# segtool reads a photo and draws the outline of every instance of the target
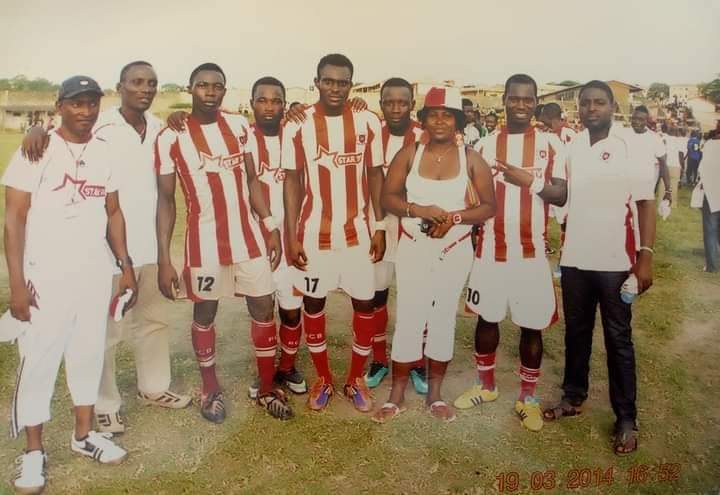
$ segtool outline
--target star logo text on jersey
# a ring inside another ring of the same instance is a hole
[[[221,155],[213,156],[200,152],[200,164],[198,168],[200,170],[204,170],[207,172],[218,172],[221,170],[231,170],[242,165],[244,161],[244,154],[240,153],[225,156]]]
[[[263,161],[260,164],[260,171],[258,175],[259,178],[263,177],[264,175],[271,176],[273,181],[276,183],[284,182],[286,175],[285,170],[280,167],[275,168],[271,168],[268,164]]]
[[[106,197],[106,191],[104,186],[87,184],[87,179],[76,179],[66,173],[61,184],[51,191],[58,191],[65,188],[67,186],[77,192],[82,200],[84,200],[90,197]]]
[[[348,153],[328,152],[324,147],[320,146],[318,148],[318,157],[315,159],[319,166],[323,166],[329,169],[332,167],[338,168],[351,165],[356,165],[362,163],[363,154],[362,152],[354,153]]]

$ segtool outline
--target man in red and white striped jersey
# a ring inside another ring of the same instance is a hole
[[[503,100],[508,122],[497,135],[486,137],[478,143],[477,149],[488,163],[495,164],[495,192],[497,208],[496,216],[481,225],[474,266],[469,280],[466,307],[478,315],[475,339],[475,356],[480,382],[461,395],[455,402],[456,407],[465,409],[494,400],[499,396],[494,377],[495,355],[499,340],[499,322],[504,319],[509,308],[513,322],[521,328],[520,351],[521,390],[515,408],[525,427],[533,431],[539,431],[544,423],[535,393],[542,357],[542,331],[557,319],[555,295],[550,268],[545,255],[546,224],[549,204],[563,205],[567,197],[564,146],[554,134],[540,131],[530,125],[537,102],[537,86],[532,77],[518,73],[507,80]]]
[[[282,250],[279,231],[263,198],[252,155],[256,147],[255,138],[245,117],[219,111],[225,92],[225,75],[218,65],[207,63],[197,67],[190,76],[189,89],[193,98],[192,113],[186,122],[186,132],[177,132],[167,128],[159,134],[156,144],[156,165],[158,173],[158,280],[161,292],[171,300],[180,294],[178,276],[171,263],[170,245],[175,219],[174,189],[178,175],[187,205],[187,219],[183,289],[193,302],[192,340],[202,377],[201,415],[212,422],[221,423],[226,415],[223,397],[215,372],[215,318],[220,297],[245,296],[252,321],[251,329],[260,379],[259,403],[275,417],[286,419],[292,415],[283,393],[273,389],[274,365],[276,346],[272,272],[279,264]],[[267,257],[261,229],[251,210],[260,216],[267,232]]]
[[[273,77],[262,77],[253,84],[251,92],[251,104],[254,114],[255,122],[251,127],[257,142],[257,153],[254,157],[258,178],[265,200],[269,206],[276,225],[284,226],[283,186],[286,172],[281,167],[282,118],[285,110],[285,88],[281,81]],[[301,315],[302,297],[294,293],[292,281],[293,268],[287,263],[286,257],[282,257],[280,264],[273,273],[279,309],[280,327],[279,331],[280,347],[280,359],[275,378],[276,383],[284,384],[293,393],[301,394],[308,392],[304,376],[295,368],[296,356],[302,332]],[[258,391],[255,383],[250,389],[250,396],[254,398]]]
[[[540,116],[540,119],[550,132],[555,133],[564,145],[568,145],[576,135],[576,132],[570,127],[566,123],[562,117],[562,109],[557,103],[551,102],[543,106]]]
[[[567,147],[572,141],[577,133],[570,127],[566,123],[562,115],[562,109],[557,103],[551,102],[543,106],[540,115],[540,120],[546,127],[549,132],[555,133],[563,144]],[[560,247],[562,250],[562,245],[564,241],[565,227],[565,219],[566,213],[565,208],[557,207],[551,204],[549,212],[549,216],[555,218],[560,225],[561,230],[560,239]],[[549,241],[546,244],[546,254],[552,254],[555,252],[550,246]],[[560,277],[559,267],[557,272],[555,272],[555,276]]]
[[[326,338],[325,303],[328,291],[340,288],[351,297],[354,311],[352,358],[344,393],[358,410],[365,412],[372,410],[372,400],[362,375],[367,357],[370,353],[374,331],[373,300],[375,288],[373,264],[383,258],[385,247],[384,215],[379,199],[383,181],[383,159],[380,120],[370,111],[353,112],[347,101],[352,84],[353,64],[345,55],[331,54],[322,58],[318,64],[315,84],[319,92],[319,101],[307,111],[307,118],[301,125],[290,121],[283,130],[282,166],[287,172],[284,189],[288,258],[296,269],[294,286],[304,297],[303,324],[310,353],[319,376],[310,391],[309,407],[314,410],[324,410],[334,392],[333,381],[328,362]],[[370,197],[373,205],[375,234],[370,235],[368,212]]]
[[[384,117],[381,134],[385,165],[382,170],[386,174],[391,162],[399,150],[420,140],[423,131],[419,123],[412,119],[410,114],[415,105],[412,85],[403,78],[394,77],[386,80],[381,87],[380,96],[380,106]],[[388,320],[387,303],[390,285],[394,276],[395,258],[400,230],[399,220],[396,216],[387,214],[386,219],[386,250],[383,260],[375,264],[375,293],[373,302],[374,306],[375,330],[372,347],[373,351],[372,363],[365,377],[366,382],[371,389],[377,387],[389,371],[386,345]],[[424,358],[411,371],[411,378],[418,393],[427,393],[427,382]]]

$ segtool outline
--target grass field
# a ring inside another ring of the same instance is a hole
[[[53,407],[53,419],[46,428],[46,448],[50,457],[50,483],[47,494],[89,494],[302,493],[481,494],[488,493],[687,494],[716,493],[720,488],[720,276],[702,273],[702,241],[699,211],[688,209],[688,191],[681,191],[680,205],[667,222],[659,221],[654,287],[634,304],[634,335],[638,358],[640,447],[636,455],[621,459],[612,454],[609,439],[613,418],[609,403],[602,333],[596,332],[588,406],[583,416],[548,425],[537,435],[523,430],[512,410],[520,377],[516,374],[518,330],[507,324],[503,326],[497,373],[501,396],[497,402],[460,414],[456,423],[439,425],[423,410],[421,397],[408,392],[408,412],[390,424],[377,426],[337,396],[325,414],[309,413],[300,397],[292,399],[299,417],[285,424],[272,419],[245,400],[246,389],[253,376],[254,358],[249,346],[247,313],[241,301],[223,301],[219,318],[219,373],[230,400],[229,418],[222,426],[212,426],[200,417],[196,406],[176,412],[141,407],[137,401],[132,354],[124,347],[119,354],[119,380],[129,429],[120,442],[131,451],[128,461],[119,467],[98,466],[69,454],[68,442],[72,426],[71,404],[63,379],[59,380]],[[195,392],[200,382],[189,338],[190,305],[167,303],[172,335],[174,386],[178,391]],[[455,357],[443,393],[452,400],[474,380],[472,353],[474,320],[459,311]],[[332,366],[338,377],[345,375],[350,350],[349,301],[335,294],[329,300],[329,340]],[[563,321],[547,332],[540,393],[545,403],[558,398],[563,364]],[[0,343],[0,415],[8,417],[16,363],[16,347]],[[14,458],[22,449],[23,441],[10,441],[6,422],[0,428],[0,478],[11,478]],[[0,168],[4,168],[21,136],[0,133]],[[6,308],[7,276],[4,262],[0,271],[0,308]],[[299,365],[311,378],[315,377],[306,350],[301,349]],[[387,398],[388,379],[374,395],[381,401]],[[0,482],[0,493],[11,492],[9,483]],[[183,231],[176,232],[176,247]]]

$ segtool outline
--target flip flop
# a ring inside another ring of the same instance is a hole
[[[448,423],[454,421],[457,417],[454,411],[447,403],[442,400],[437,400],[432,403],[428,406],[428,410],[431,416],[435,418],[443,421]]]
[[[613,449],[615,454],[619,456],[626,456],[635,452],[638,448],[637,431],[634,427],[623,427],[615,432],[613,440]]]
[[[400,414],[408,410],[404,407],[391,402],[387,402],[382,405],[383,406],[372,415],[371,420],[379,424],[383,424],[393,419]]]
[[[554,421],[566,417],[571,417],[580,415],[582,413],[582,409],[578,406],[574,406],[567,400],[563,399],[555,406],[543,410],[543,418],[547,421]]]

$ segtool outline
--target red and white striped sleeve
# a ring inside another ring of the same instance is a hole
[[[305,153],[302,140],[302,128],[297,124],[288,121],[283,129],[281,148],[281,168],[289,170],[301,170],[305,161]]]
[[[173,148],[179,152],[178,142],[176,133],[170,129],[166,127],[159,134],[155,142],[155,170],[158,175],[165,175],[174,174],[176,170],[175,158],[173,156]]]
[[[368,139],[365,151],[365,164],[368,168],[373,167],[384,166],[385,164],[382,141],[382,130],[380,119],[373,113],[368,111],[367,114]]]
[[[566,147],[556,135],[554,134],[547,133],[549,143],[550,155],[552,162],[548,161],[548,167],[551,167],[551,178],[555,178],[565,180],[567,180],[567,152]]]

